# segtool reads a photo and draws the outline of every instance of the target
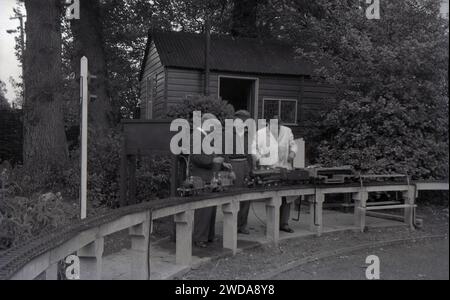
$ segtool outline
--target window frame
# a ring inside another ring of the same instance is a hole
[[[278,114],[281,118],[281,104],[283,101],[286,102],[295,102],[295,123],[289,123],[285,122],[284,124],[286,125],[297,126],[298,124],[298,99],[292,98],[287,98],[269,97],[263,97],[262,113],[262,117],[264,118],[265,112],[265,101],[277,101],[278,103]]]

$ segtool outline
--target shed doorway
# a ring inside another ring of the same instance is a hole
[[[225,77],[219,76],[219,97],[231,104],[234,107],[235,111],[241,110],[243,109],[249,111],[252,116],[255,114],[254,108],[256,89],[256,79],[233,77]]]

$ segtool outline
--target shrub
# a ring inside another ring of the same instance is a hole
[[[64,172],[64,167],[59,168],[55,167],[40,170],[38,176],[28,170],[22,165],[17,165],[11,169],[8,182],[8,188],[10,195],[30,198],[31,197],[36,194],[43,194],[50,191],[63,191],[65,183]],[[64,192],[62,196],[67,196]]]
[[[90,138],[88,146],[88,182],[87,201],[95,208],[104,206],[109,207],[116,207],[119,188],[118,182],[119,178],[121,135],[117,130],[112,130],[107,136],[99,138]],[[63,172],[62,176],[64,179],[64,192],[70,197],[74,199],[78,199],[79,195],[81,175],[80,170],[80,149],[78,148],[71,152],[70,166]]]
[[[192,120],[192,113],[195,111],[201,111],[202,114],[207,113],[213,113],[223,124],[225,119],[229,118],[233,118],[234,112],[234,108],[226,101],[216,97],[212,96],[194,95],[196,96],[187,97],[180,103],[169,108],[168,116],[174,118],[182,118]]]
[[[119,175],[121,159],[121,152],[122,136],[120,132],[114,130],[105,137],[100,139],[91,139],[88,149],[88,201],[94,208],[104,207],[115,208],[119,206]],[[138,157],[136,176],[136,187],[137,193],[136,198],[139,202],[141,201],[165,197],[169,194],[170,162],[167,158],[161,157],[146,157],[142,158]],[[63,176],[65,180],[65,191],[71,198],[78,199],[80,184],[80,164],[79,149],[72,151],[72,165],[65,171]]]
[[[157,198],[164,198],[169,196],[170,190],[170,184],[171,158],[166,156],[155,156],[151,157],[144,157],[138,161],[138,167],[136,173],[136,186],[137,184],[136,193],[136,199],[138,202],[147,201]]]
[[[101,208],[116,208],[119,204],[119,174],[121,158],[121,152],[122,134],[116,130],[112,130],[107,136],[100,138],[90,138],[88,148],[88,183],[87,200],[89,207],[95,210]],[[58,191],[66,199],[78,204],[80,185],[80,149],[74,149],[71,153],[68,165],[55,169],[42,170],[39,178],[30,174],[23,166],[19,165],[12,169],[10,176],[10,189],[13,196],[28,197],[53,191]],[[138,160],[136,175],[137,187],[137,197],[139,201],[157,198],[165,197],[169,194],[170,178],[170,160],[166,157],[146,157]]]
[[[50,192],[45,194],[36,194],[31,197],[24,197],[14,196],[10,194],[5,196],[0,203],[0,250],[7,248],[37,236],[51,230],[69,223],[77,216],[77,206],[63,201],[60,193],[54,194]]]
[[[2,176],[1,181],[7,182],[7,192],[0,200],[0,250],[6,248],[50,230],[64,225],[79,216],[80,162],[78,149],[71,152],[71,162],[62,169],[43,170],[39,177],[32,176],[23,166],[18,165],[8,172],[8,176]],[[88,216],[93,216],[107,209],[118,207],[119,177],[121,137],[120,132],[113,131],[105,137],[100,139],[91,139],[88,149]],[[168,196],[170,184],[170,159],[166,157],[145,157],[138,159],[136,175],[137,185],[137,198],[139,202]]]
[[[433,107],[424,105],[412,106],[408,104],[403,104],[395,98],[386,99],[381,97],[377,99],[365,98],[358,101],[342,101],[338,107],[327,115],[323,123],[321,139],[319,150],[319,161],[324,164],[331,165],[349,164],[365,173],[405,173],[411,175],[415,178],[430,179],[440,179],[448,177],[448,118],[445,124],[440,124],[439,119],[433,120],[428,119],[428,110],[437,110]],[[441,116],[440,120],[446,120],[445,116]]]

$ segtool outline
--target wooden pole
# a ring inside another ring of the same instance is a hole
[[[208,14],[207,14],[205,18],[205,75],[204,88],[204,92],[205,96],[209,96],[210,92],[209,86],[210,84],[210,32],[210,20]]]
[[[81,98],[81,153],[81,174],[80,197],[80,205],[81,211],[80,215],[82,219],[86,218],[87,198],[87,151],[88,129],[88,100],[89,102],[88,93],[88,59],[82,56],[81,61],[80,75],[81,91],[80,90]]]

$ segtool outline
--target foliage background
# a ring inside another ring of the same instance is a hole
[[[214,96],[209,96],[196,95],[187,97],[178,104],[170,107],[167,115],[171,118],[181,118],[192,121],[194,111],[200,111],[202,114],[207,113],[211,113],[215,115],[224,125],[225,119],[233,118],[234,114],[234,110],[233,106],[226,101],[221,99]]]
[[[440,1],[431,0],[381,1],[381,20],[367,20],[365,13],[367,6],[364,1],[354,0],[332,2],[324,0],[215,0],[205,2],[201,0],[158,0],[154,1],[114,0],[94,0],[100,3],[100,14],[108,75],[108,87],[114,109],[120,117],[133,118],[139,109],[139,74],[148,34],[152,30],[179,30],[202,33],[206,14],[210,19],[212,32],[244,37],[271,38],[282,39],[295,46],[300,56],[308,57],[319,66],[316,78],[336,87],[336,107],[322,115],[313,116],[311,123],[307,125],[306,137],[311,161],[329,165],[350,164],[365,172],[405,172],[420,178],[448,178],[448,21],[439,15]],[[70,149],[76,150],[79,124],[78,85],[73,76],[73,38],[69,24],[65,21],[63,29],[63,44],[65,117]],[[170,109],[169,116],[183,116],[183,110]],[[185,102],[184,107],[191,111]]]
[[[104,45],[110,99],[117,119],[136,117],[139,106],[139,73],[149,30],[181,30],[201,33],[204,29],[205,15],[210,17],[212,32],[242,37],[275,38],[294,44],[299,56],[308,57],[319,66],[315,79],[336,86],[335,107],[321,115],[314,116],[308,125],[305,138],[311,154],[310,161],[329,165],[350,164],[365,173],[406,173],[421,179],[448,178],[448,20],[439,16],[439,0],[381,0],[381,20],[368,20],[365,15],[365,1],[287,0],[141,0],[91,0],[100,2],[101,35]],[[36,228],[56,226],[63,213],[71,214],[64,208],[77,202],[79,186],[79,88],[72,61],[74,41],[69,22],[63,21],[63,61],[61,98],[64,103],[64,116],[70,159],[58,168],[43,171],[37,179],[19,165],[12,170],[8,195],[0,204],[2,228],[25,239],[32,234],[30,224],[40,224]],[[102,139],[89,139],[89,203],[96,209],[117,207],[118,178],[120,137],[117,128],[112,127]],[[139,158],[138,179],[139,201],[165,196],[169,188],[168,158],[159,157],[151,159]],[[170,108],[169,117],[192,117],[192,110],[209,111],[221,119],[233,116],[233,107],[213,97],[196,96],[182,101],[181,105]],[[4,99],[4,85],[0,82],[0,106],[3,111],[11,111]],[[50,191],[62,193],[52,200],[42,200],[41,195]],[[13,134],[8,136],[7,147],[14,147]],[[4,149],[0,161],[12,152]],[[20,48],[16,47],[17,55],[22,63]]]
[[[317,78],[336,87],[336,107],[316,119],[309,129],[307,138],[316,148],[314,161],[328,165],[350,164],[365,173],[406,173],[421,179],[448,178],[448,21],[439,16],[440,1],[399,1],[387,0],[381,2],[381,18],[377,20],[368,20],[365,15],[365,7],[358,1],[347,1],[333,2],[317,0],[309,8],[309,12],[298,18],[299,4],[291,10],[285,10],[283,21],[289,24],[279,31],[279,35],[296,44],[299,55],[306,56],[318,65]]]

